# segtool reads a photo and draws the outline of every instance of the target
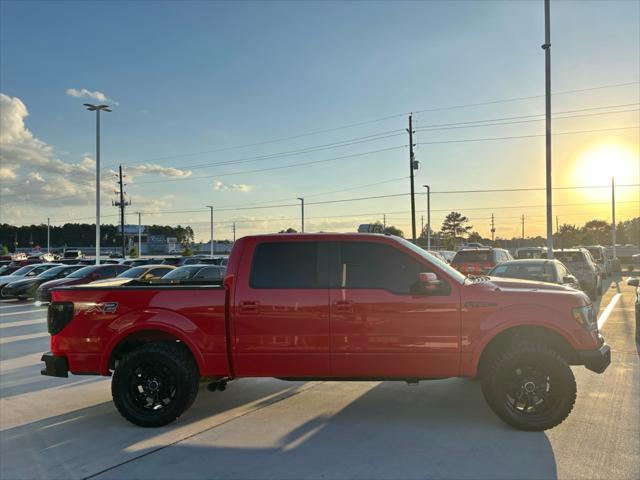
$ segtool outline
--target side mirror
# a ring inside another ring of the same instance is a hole
[[[435,273],[429,272],[423,272],[418,275],[418,280],[420,287],[421,293],[426,295],[438,293],[441,289],[442,283],[437,277]]]
[[[638,278],[629,278],[627,281],[627,285],[636,287],[640,286],[640,279]]]
[[[436,274],[431,272],[422,272],[424,273],[419,273],[419,279],[420,283],[427,285],[434,284],[438,283],[438,280]]]
[[[574,276],[570,275],[563,277],[562,282],[564,284],[576,284],[578,283],[576,278]]]

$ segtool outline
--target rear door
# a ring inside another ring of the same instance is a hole
[[[328,284],[328,244],[310,240],[280,241],[263,241],[253,249],[249,247],[243,255],[238,272],[233,310],[234,362],[236,375],[243,376],[308,377],[325,377],[331,374]]]
[[[330,294],[331,312],[332,369],[334,376],[368,378],[444,377],[457,375],[459,371],[460,333],[459,296],[458,286],[427,262],[391,245],[390,244],[359,242],[340,242],[336,260],[331,265],[337,265],[337,274],[332,273]],[[443,283],[439,293],[428,296],[421,292],[417,274],[432,271]]]

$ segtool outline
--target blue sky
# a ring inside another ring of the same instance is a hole
[[[304,196],[309,202],[408,192],[407,180],[390,181],[407,175],[406,112],[540,94],[544,93],[543,2],[54,2],[4,2],[0,3],[0,92],[4,93],[3,144],[14,143],[2,152],[1,222],[28,223],[89,217],[93,214],[91,162],[94,155],[94,116],[82,110],[81,103],[97,99],[69,96],[69,89],[103,93],[115,110],[103,117],[103,167],[125,164],[134,210],[143,209],[149,222],[193,224],[200,239],[208,239],[206,203],[217,205],[218,237],[230,236],[229,222],[237,220],[239,235],[274,230],[297,225],[297,206],[221,211],[237,206],[296,204],[295,197]],[[638,129],[610,130],[640,124],[638,112],[640,68],[640,2],[556,2],[552,4],[553,90],[562,91],[633,82],[629,85],[554,96],[554,112],[580,111],[590,115],[554,121],[554,131],[607,130],[600,132],[556,136],[554,140],[554,181],[557,186],[600,184],[599,175],[582,172],[580,162],[601,145],[614,145],[627,183],[639,183]],[[418,145],[415,156],[422,164],[415,184],[430,183],[434,191],[544,186],[544,138]],[[433,195],[434,228],[449,209],[461,209],[481,233],[488,234],[488,217],[496,214],[499,235],[509,237],[519,232],[518,216],[530,216],[530,234],[544,231],[544,192]],[[359,223],[383,219],[409,231],[408,197],[390,198],[307,206],[308,230],[351,230]],[[415,114],[415,127],[539,114],[545,111],[542,97],[529,100]],[[418,143],[543,134],[543,121],[516,124],[415,132]],[[607,219],[606,190],[557,191],[561,222],[582,223],[593,215]],[[390,137],[303,154],[201,168],[192,165],[233,161],[365,137],[389,131]],[[390,116],[387,120],[257,146],[213,151],[337,127]],[[303,167],[237,174],[249,170],[282,166],[356,154],[360,155]],[[638,203],[620,204],[622,218],[638,214]],[[621,189],[622,201],[638,201],[638,188]],[[104,215],[115,215],[108,195],[104,195]],[[334,193],[320,194],[374,183],[378,185]],[[105,174],[103,190],[108,194],[111,177]],[[418,217],[424,213],[424,199],[420,196]],[[160,213],[169,211],[198,209],[202,212]],[[394,147],[399,148],[375,154],[359,154]]]

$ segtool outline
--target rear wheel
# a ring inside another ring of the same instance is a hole
[[[170,343],[149,343],[140,347],[123,357],[116,367],[112,380],[112,394],[114,403],[121,415],[134,424],[145,427],[156,427],[168,424],[176,419],[193,404],[198,393],[199,377],[197,365],[189,353],[180,344]]]
[[[518,429],[532,431],[540,431],[552,428],[561,423],[570,413],[575,402],[577,388],[573,374],[567,362],[553,350],[546,346],[530,342],[524,342],[511,345],[494,356],[490,365],[483,371],[482,390],[489,406],[503,421]]]

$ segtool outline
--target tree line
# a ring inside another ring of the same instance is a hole
[[[17,248],[24,248],[47,247],[47,224],[23,226],[16,226],[3,223],[0,227],[0,245],[13,252]],[[61,226],[50,226],[50,240],[52,248],[95,245],[95,224],[73,223],[67,223]],[[189,226],[182,226],[152,225],[146,227],[145,232],[150,235],[162,235],[176,238],[178,243],[185,244],[194,242],[194,230]],[[118,225],[102,224],[101,229],[101,245],[106,248],[111,246],[120,247],[122,240]]]

